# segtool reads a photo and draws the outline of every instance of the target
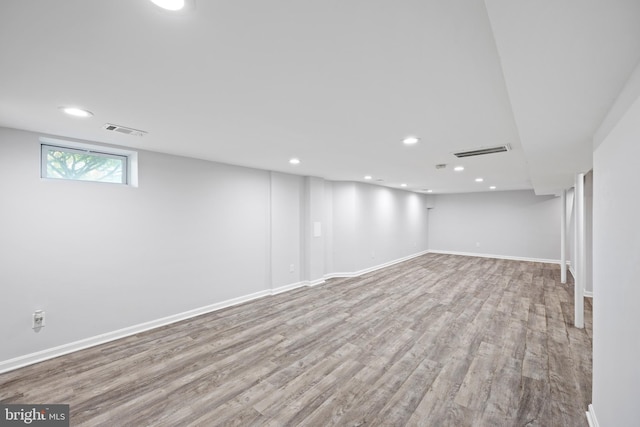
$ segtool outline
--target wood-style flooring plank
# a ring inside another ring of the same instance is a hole
[[[324,284],[254,300],[0,375],[0,403],[68,403],[73,426],[356,426],[586,426],[585,411],[591,400],[592,304],[585,299],[585,329],[573,329],[573,283],[561,284],[558,265],[438,254],[427,254],[359,277],[331,279]]]

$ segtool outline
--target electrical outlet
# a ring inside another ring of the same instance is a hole
[[[295,272],[295,266],[294,264],[290,264],[289,271],[291,273]]]
[[[33,329],[37,329],[41,328],[45,326],[45,312],[42,310],[36,310],[33,314],[33,318],[32,327]]]

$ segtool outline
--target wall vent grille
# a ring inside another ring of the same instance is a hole
[[[108,123],[103,126],[103,128],[109,131],[117,132],[128,135],[137,136],[145,136],[148,132],[123,126]]]
[[[507,144],[505,145],[477,149],[464,151],[454,153],[455,157],[461,158],[491,154],[510,151],[511,147]]]

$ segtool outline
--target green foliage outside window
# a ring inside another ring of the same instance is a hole
[[[125,183],[126,158],[109,156],[98,153],[88,153],[79,151],[63,149],[55,147],[49,147],[46,151],[46,177],[51,178],[118,183]]]

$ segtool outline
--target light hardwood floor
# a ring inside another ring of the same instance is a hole
[[[591,301],[586,299],[585,330],[572,328],[573,285],[560,285],[558,265],[435,254],[428,254],[357,278],[329,280],[326,284],[267,297],[0,375],[0,401],[4,403],[70,403],[72,426],[293,426],[298,425],[315,426],[587,426],[585,412],[591,399]]]

